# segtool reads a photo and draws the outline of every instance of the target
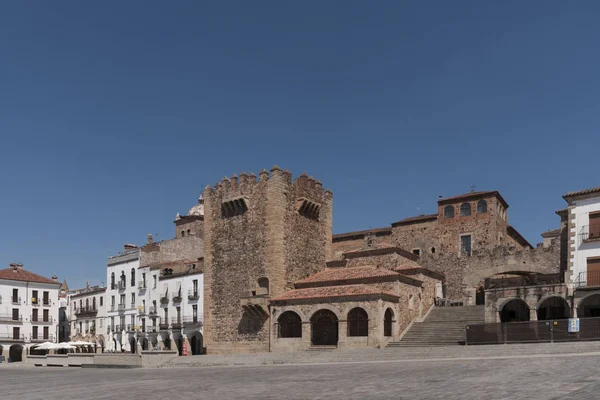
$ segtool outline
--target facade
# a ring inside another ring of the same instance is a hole
[[[56,282],[56,277],[49,279],[28,271],[24,269],[22,264],[11,264],[9,269],[0,270],[0,352],[6,359],[10,358],[14,361],[21,361],[24,356],[24,350],[26,344],[57,340],[58,327],[59,291],[60,283]]]
[[[137,309],[138,279],[138,270],[140,262],[140,249],[134,245],[124,245],[124,252],[115,256],[109,257],[107,265],[107,287],[105,292],[106,302],[106,332],[116,341],[120,343],[127,341],[131,344],[136,331],[138,313]],[[133,348],[136,348],[136,344],[133,340]]]
[[[92,286],[87,285],[83,288],[70,292],[68,304],[70,315],[71,334],[70,339],[74,341],[85,341],[95,343],[97,347],[101,348],[105,347],[106,333],[108,328],[107,323],[106,294],[106,287]]]

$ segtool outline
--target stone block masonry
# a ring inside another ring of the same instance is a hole
[[[290,173],[275,166],[269,172],[262,170],[258,178],[251,173],[224,179],[213,187],[206,187],[204,193],[204,262],[205,274],[204,285],[205,343],[209,353],[268,351],[270,318],[264,297],[278,295],[293,287],[293,282],[325,268],[327,256],[331,253],[332,227],[332,192],[324,190],[321,183],[303,174],[293,181]],[[246,308],[240,303],[244,299]]]

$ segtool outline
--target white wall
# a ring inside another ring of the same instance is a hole
[[[107,320],[103,327],[103,332],[105,335],[107,331],[106,327],[111,324],[111,318],[114,318],[114,326],[121,325],[121,320],[121,316],[125,317],[124,326],[131,325],[133,316],[133,324],[137,324],[137,319],[138,311],[136,307],[138,303],[138,283],[141,279],[141,274],[138,269],[139,265],[139,250],[132,254],[137,254],[137,258],[132,258],[130,253],[120,256],[112,257],[109,261],[109,265],[107,265],[107,288],[105,296],[105,303]],[[125,289],[119,290],[118,286],[122,272],[124,272],[125,278]],[[121,302],[120,299],[123,294],[125,295],[125,310],[119,311],[118,306]],[[131,285],[131,270],[135,269],[135,278],[134,285]],[[111,288],[111,276],[114,271],[115,277],[115,288]],[[119,264],[110,265],[120,258],[130,259]],[[131,297],[133,293],[135,296],[135,302],[132,307]],[[112,301],[112,296],[114,296],[114,309],[111,309]],[[119,332],[125,328],[121,326]]]
[[[600,257],[600,241],[584,243],[580,234],[584,228],[589,225],[589,212],[600,211],[600,196],[597,197],[574,201],[575,206],[574,210],[575,216],[575,224],[571,229],[571,233],[575,233],[575,241],[576,243],[575,250],[571,255],[571,260],[573,263],[572,280],[576,281],[580,272],[585,272],[587,269],[587,258],[592,257]]]

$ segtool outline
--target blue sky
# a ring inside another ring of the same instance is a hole
[[[186,2],[129,1],[1,2],[0,13],[0,266],[17,261],[38,273],[66,278],[71,287],[104,281],[107,255],[118,253],[124,243],[143,243],[148,232],[163,240],[172,236],[174,215],[193,206],[203,187],[234,173],[257,171],[278,164],[298,175],[305,170],[334,191],[334,232],[380,227],[415,214],[435,212],[437,196],[453,196],[471,190],[499,190],[510,204],[509,220],[532,244],[540,241],[539,233],[559,225],[554,211],[566,205],[560,196],[567,191],[597,186],[600,111],[598,67],[600,60],[600,2],[529,1],[332,2]]]

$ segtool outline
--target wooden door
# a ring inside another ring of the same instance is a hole
[[[590,286],[600,286],[600,256],[595,258],[587,258],[587,275],[586,279],[588,288]]]
[[[589,223],[590,221],[589,230],[589,239],[600,239],[600,212],[589,213]]]

